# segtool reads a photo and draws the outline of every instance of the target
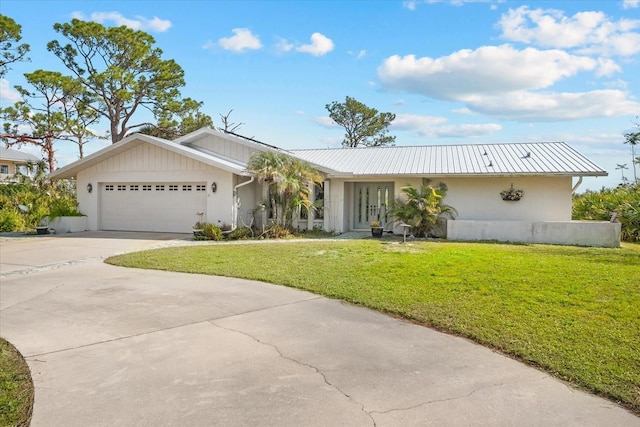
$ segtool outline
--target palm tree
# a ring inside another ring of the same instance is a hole
[[[401,188],[401,194],[405,197],[396,199],[391,211],[392,216],[399,222],[404,222],[412,227],[414,235],[418,237],[425,237],[432,233],[436,227],[441,222],[443,218],[455,218],[458,212],[452,207],[441,202],[446,197],[447,187],[444,183],[439,183],[437,187],[431,187],[429,179],[424,179],[419,190],[410,184]]]
[[[624,182],[626,181],[626,177],[624,175],[624,170],[627,169],[628,169],[627,164],[617,164],[616,170],[621,170],[622,177],[622,181]]]
[[[311,189],[314,184],[323,182],[319,172],[308,164],[281,153],[266,151],[254,153],[248,161],[247,170],[254,172],[259,180],[268,184],[269,190],[269,203],[273,216],[273,221],[287,227],[292,227],[294,215],[303,206],[310,210],[311,204],[309,197]]]

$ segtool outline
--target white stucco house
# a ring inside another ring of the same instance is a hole
[[[324,178],[324,188],[315,194],[325,199],[322,213],[297,221],[300,228],[318,227],[328,231],[342,232],[369,229],[370,220],[379,218],[387,230],[401,231],[385,211],[406,184],[420,185],[423,178],[444,182],[450,188],[445,202],[458,210],[458,219],[448,224],[448,238],[472,240],[548,241],[554,243],[597,244],[615,231],[608,222],[601,225],[609,231],[600,231],[585,240],[577,228],[585,226],[571,221],[572,192],[584,176],[604,176],[608,173],[564,143],[472,144],[465,145],[297,150],[286,151],[252,139],[204,128],[173,141],[137,134],[55,171],[50,176],[55,179],[77,179],[79,210],[87,215],[89,230],[112,230],[190,232],[200,213],[207,222],[235,226],[250,224],[259,225],[267,222],[266,213],[256,208],[266,195],[266,186],[256,180],[245,168],[247,160],[255,151],[275,151],[287,154],[308,162],[319,170]],[[520,201],[503,201],[499,193],[512,185],[525,193]],[[575,231],[557,231],[569,227]]]

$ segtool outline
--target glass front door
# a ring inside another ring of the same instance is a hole
[[[371,221],[379,221],[385,229],[391,228],[391,217],[388,211],[390,203],[393,199],[393,183],[355,183],[354,223],[354,229],[370,228]]]

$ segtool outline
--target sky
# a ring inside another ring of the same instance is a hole
[[[46,50],[46,44],[53,39],[66,41],[52,29],[54,24],[68,22],[73,18],[99,22],[106,26],[124,25],[150,33],[166,59],[173,59],[184,69],[186,85],[181,95],[204,102],[202,111],[212,117],[216,126],[221,126],[220,115],[232,111],[229,121],[243,124],[236,132],[285,149],[340,147],[344,130],[329,119],[325,104],[351,97],[382,112],[391,112],[397,116],[389,129],[399,146],[564,141],[610,173],[608,177],[586,178],[578,191],[619,185],[622,175],[633,180],[631,149],[623,134],[635,130],[640,112],[640,0],[566,1],[443,0],[307,1],[68,1],[2,0],[0,12],[22,25],[23,42],[31,45],[30,62],[15,64],[0,84],[0,104],[6,106],[18,100],[14,85],[25,85],[23,74],[38,69],[65,71],[59,59]],[[77,147],[60,141],[57,156],[59,168],[77,159]],[[88,143],[85,154],[109,145],[105,140]],[[102,133],[108,128],[104,123],[95,130]],[[625,163],[628,170],[615,169]]]

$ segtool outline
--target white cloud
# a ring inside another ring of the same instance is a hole
[[[517,91],[506,94],[469,96],[464,101],[472,111],[507,120],[528,121],[560,121],[636,114],[640,109],[640,103],[630,100],[625,92],[618,90],[596,90],[588,92],[570,93],[565,92],[557,93],[540,93],[528,91]]]
[[[532,48],[518,50],[509,45],[493,47],[482,47],[475,50],[462,50],[441,58],[416,58],[413,54],[404,57],[393,56],[384,61],[378,70],[378,76],[385,89],[422,94],[432,98],[465,103],[465,111],[483,114],[507,120],[528,121],[555,121],[637,114],[640,104],[632,100],[627,93],[621,90],[598,90],[574,93],[566,92],[556,93],[548,89],[555,84],[580,72],[591,71],[597,76],[608,75],[620,70],[616,63],[607,59],[596,60],[590,57],[573,55],[560,50],[539,50]]]
[[[242,52],[247,49],[252,50],[257,50],[262,48],[262,44],[258,36],[255,36],[248,28],[236,28],[232,30],[233,36],[219,39],[217,44],[224,49],[238,52]]]
[[[355,54],[355,59],[358,60],[359,60],[366,56],[367,51],[365,50],[361,50],[356,54],[356,53],[352,51],[348,51],[347,53],[352,56],[354,56]]]
[[[322,56],[329,52],[333,50],[334,44],[332,40],[320,33],[316,32],[311,35],[311,44],[303,45],[295,49],[299,52],[308,53],[314,56]]]
[[[407,0],[402,3],[404,7],[410,10],[415,10],[418,3],[425,3],[429,4],[440,3],[447,3],[456,6],[463,6],[465,3],[502,3],[506,0],[420,0]],[[491,6],[492,10],[496,5],[492,4]]]
[[[22,100],[20,94],[11,88],[8,80],[3,78],[0,81],[0,100],[2,103],[13,104]]]
[[[325,116],[314,117],[313,121],[318,124],[322,126],[322,127],[331,128],[339,127],[339,125],[333,121],[330,117],[326,116]]]
[[[421,93],[431,97],[449,100],[458,100],[468,95],[505,93],[518,90],[547,88],[564,78],[570,77],[582,71],[593,71],[610,73],[616,68],[607,62],[601,63],[589,57],[572,55],[560,50],[548,50],[544,51],[533,48],[518,50],[509,45],[481,47],[475,50],[461,50],[448,56],[437,58],[424,57],[416,58],[414,54],[401,57],[397,55],[387,58],[378,69],[378,78],[387,89]]]
[[[638,8],[640,5],[640,0],[623,0],[622,5],[623,9],[625,9]]]
[[[640,26],[640,20],[622,19],[614,21],[602,12],[589,11],[579,12],[569,18],[561,11],[550,9],[530,9],[526,6],[522,6],[516,9],[511,9],[500,17],[497,27],[502,31],[501,38],[508,40],[544,47],[570,49],[577,49],[579,53],[596,53],[609,56],[617,55],[624,56],[630,56],[640,52],[640,34],[632,31]]]
[[[475,124],[445,125],[447,119],[443,117],[408,114],[398,114],[391,125],[393,130],[398,130],[415,131],[421,136],[430,138],[437,137],[469,137],[480,136],[494,133],[501,130],[503,126],[496,124]]]
[[[279,54],[285,53],[290,51],[294,48],[293,44],[288,42],[287,39],[280,37],[276,37],[276,42],[274,46],[275,50]]]
[[[172,26],[171,21],[167,20],[163,20],[157,17],[154,17],[150,19],[139,15],[133,19],[124,17],[120,12],[113,11],[111,12],[95,12],[91,14],[89,20],[103,24],[107,22],[111,22],[117,26],[126,26],[132,29],[137,30],[159,32],[165,32]],[[88,20],[82,12],[76,11],[71,14],[73,19]]]

